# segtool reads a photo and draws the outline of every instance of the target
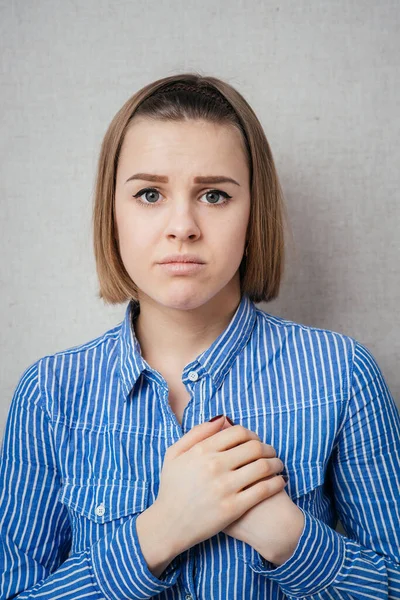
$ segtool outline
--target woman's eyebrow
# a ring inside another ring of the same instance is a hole
[[[233,183],[239,186],[241,185],[232,178],[224,176],[199,176],[194,178],[194,183]],[[157,182],[168,183],[169,180],[167,176],[161,175],[157,175],[145,173],[137,173],[128,178],[125,183],[135,179],[145,180],[153,182]]]

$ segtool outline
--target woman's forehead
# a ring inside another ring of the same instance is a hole
[[[198,169],[202,166],[219,170],[225,166],[235,170],[245,168],[245,159],[240,134],[234,126],[216,124],[208,122],[195,120],[174,122],[168,121],[158,121],[140,118],[130,126],[126,134],[120,156],[121,168],[127,163],[131,169],[134,161],[138,171],[147,171],[158,159],[164,163],[157,166],[163,171],[170,162],[171,168],[178,160],[180,165],[185,165],[189,167],[191,163]]]

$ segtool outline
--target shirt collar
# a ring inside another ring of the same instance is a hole
[[[234,315],[226,328],[206,350],[184,368],[181,380],[185,383],[193,379],[187,376],[195,370],[199,378],[206,373],[212,378],[214,386],[218,389],[236,357],[247,343],[254,327],[256,316],[256,307],[247,295],[243,295]],[[140,346],[131,323],[136,318],[140,311],[140,305],[131,299],[126,308],[125,317],[121,325],[119,336],[120,377],[125,401],[130,397],[130,393],[144,370],[149,369],[149,364],[142,358]]]

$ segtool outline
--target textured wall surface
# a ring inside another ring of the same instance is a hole
[[[157,78],[192,69],[226,79],[244,95],[259,116],[271,146],[286,199],[292,234],[288,239],[287,267],[279,299],[260,308],[304,324],[335,330],[355,337],[374,353],[395,399],[399,403],[400,323],[398,313],[400,290],[400,205],[399,201],[400,67],[399,7],[397,1],[359,2],[344,0],[223,2],[184,0],[165,2],[103,0],[81,3],[72,0],[0,1],[0,84],[1,288],[0,307],[2,339],[1,362],[0,439],[14,389],[23,370],[40,357],[90,340],[122,320],[126,306],[107,307],[96,297],[97,287],[90,223],[96,161],[104,132],[117,110],[139,88]]]

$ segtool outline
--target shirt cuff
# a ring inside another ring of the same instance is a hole
[[[259,573],[278,583],[284,593],[289,597],[310,596],[318,593],[332,584],[340,571],[345,558],[345,541],[343,536],[318,519],[299,507],[302,511],[305,519],[304,528],[293,554],[286,562],[279,566],[275,566],[264,558],[258,553],[254,554],[257,558],[249,566],[254,572]]]
[[[119,527],[113,537],[106,536],[102,538],[91,547],[91,552],[93,571],[99,588],[107,600],[120,600],[128,597],[137,600],[145,600],[160,593],[175,584],[180,574],[181,569],[180,562],[180,555],[175,557],[158,578],[150,571],[141,549],[135,523],[140,513]]]

